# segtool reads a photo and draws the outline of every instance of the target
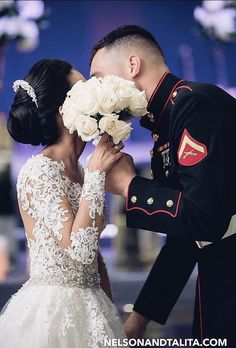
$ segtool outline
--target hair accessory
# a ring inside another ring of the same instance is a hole
[[[27,81],[23,80],[16,80],[13,84],[13,88],[14,92],[18,92],[17,91],[20,87],[24,89],[31,98],[32,100],[35,104],[38,109],[38,107],[37,98],[35,92],[33,88]]]

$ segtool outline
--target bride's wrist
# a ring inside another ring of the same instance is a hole
[[[88,164],[87,169],[89,173],[100,171],[98,172],[104,172],[105,174],[105,171],[101,168],[99,166],[93,165],[89,165]]]
[[[85,170],[85,177],[84,181],[86,181],[86,179],[89,179],[90,181],[90,177],[94,177],[92,178],[98,177],[102,177],[105,181],[106,176],[106,172],[103,170],[101,170],[97,168],[91,168],[87,167]]]

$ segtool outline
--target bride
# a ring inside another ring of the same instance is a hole
[[[18,201],[28,243],[30,259],[30,278],[9,301],[0,317],[0,348],[71,348],[104,347],[104,339],[117,338],[123,340],[125,336],[117,310],[109,298],[110,292],[105,266],[99,253],[99,236],[104,227],[104,194],[106,175],[121,157],[122,142],[115,146],[112,140],[105,133],[97,146],[84,172],[78,160],[86,144],[75,134],[71,135],[63,125],[60,108],[70,87],[84,77],[67,62],[53,59],[44,59],[35,64],[31,69],[24,80],[17,80],[13,85],[16,95],[8,118],[8,130],[14,140],[21,143],[44,146],[40,154],[30,157],[19,173],[17,184]]]

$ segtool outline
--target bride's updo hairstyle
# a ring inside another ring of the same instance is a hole
[[[73,67],[68,63],[64,61],[53,59],[43,59],[36,63],[30,70],[24,79],[33,88],[37,102],[35,102],[32,97],[28,95],[27,91],[20,86],[17,88],[16,93],[9,115],[7,126],[9,132],[11,136],[15,141],[26,144],[39,145],[50,145],[56,142],[60,136],[57,121],[58,108],[62,105],[66,97],[66,94],[70,89],[69,75]]]

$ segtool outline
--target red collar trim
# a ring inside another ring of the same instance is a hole
[[[163,108],[160,114],[160,118],[161,117],[168,103],[171,98],[173,93],[177,88],[178,85],[184,81],[185,80],[181,80],[179,81],[178,81],[172,89],[169,95]]]
[[[166,77],[169,73],[170,75],[170,71],[166,71],[162,77],[161,78],[152,94],[148,102],[148,104],[147,108],[148,110],[150,106],[155,95],[159,89],[163,81]]]

